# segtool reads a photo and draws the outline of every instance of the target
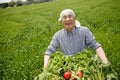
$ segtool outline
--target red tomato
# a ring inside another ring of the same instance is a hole
[[[64,78],[67,80],[69,80],[71,77],[71,72],[65,72],[64,74]]]
[[[76,73],[76,77],[77,76],[81,78],[83,77],[83,73],[81,71],[77,71]]]

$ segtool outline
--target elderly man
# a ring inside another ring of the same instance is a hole
[[[95,38],[92,33],[88,28],[80,26],[80,23],[76,20],[74,11],[70,9],[67,9],[63,10],[60,14],[59,22],[60,20],[64,28],[63,29],[56,32],[53,37],[51,41],[49,46],[48,47],[45,52],[44,59],[44,68],[46,68],[48,64],[49,58],[50,60],[50,55],[54,52],[55,52],[58,47],[61,49],[59,50],[65,54],[63,55],[73,55],[84,50],[85,49],[87,49],[89,45],[96,51],[96,53],[100,58],[105,65],[106,63],[107,65],[108,61],[104,52],[101,46],[95,39]]]

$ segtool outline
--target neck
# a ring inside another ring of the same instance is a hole
[[[71,29],[67,29],[67,32],[71,32],[73,30]]]
[[[67,32],[72,32],[72,30],[76,27],[74,27],[66,29]]]

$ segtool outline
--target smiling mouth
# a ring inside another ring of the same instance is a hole
[[[66,23],[67,26],[70,26],[72,24],[70,23]]]

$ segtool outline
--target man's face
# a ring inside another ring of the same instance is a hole
[[[72,32],[72,30],[75,25],[75,17],[71,14],[73,13],[67,12],[65,12],[62,17],[61,22],[65,29],[70,32],[71,30]]]

